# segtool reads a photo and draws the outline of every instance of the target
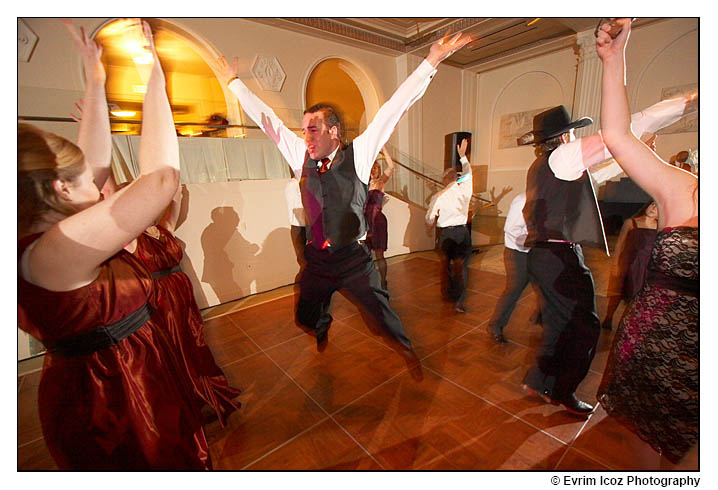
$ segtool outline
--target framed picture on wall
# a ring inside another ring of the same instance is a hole
[[[499,149],[518,147],[517,139],[524,134],[533,129],[533,119],[535,115],[550,108],[545,107],[528,111],[519,112],[503,115],[500,120],[499,135],[499,141],[498,145]]]
[[[698,111],[685,117],[673,124],[659,131],[658,134],[673,134],[691,132],[698,132]],[[687,93],[697,88],[697,83],[691,83],[682,85],[664,88],[661,94],[661,100],[668,99],[683,94]]]

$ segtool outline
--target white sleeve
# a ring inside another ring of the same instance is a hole
[[[239,78],[235,78],[229,83],[228,87],[238,99],[243,110],[275,143],[281,153],[292,169],[296,177],[300,178],[306,150],[306,146],[303,139],[287,128],[283,122],[277,117],[273,110],[254,94],[249,89]],[[268,128],[279,138],[275,141],[273,135],[267,132]],[[265,122],[271,126],[267,128],[263,122],[264,116]]]
[[[550,154],[548,162],[550,168],[556,177],[562,180],[571,181],[578,179],[586,169],[583,160],[581,145],[581,139],[579,138],[568,143],[562,144]]]
[[[434,195],[429,205],[427,213],[425,217],[426,223],[433,226],[435,218],[438,216],[439,210],[439,202],[440,198],[443,193],[444,192],[440,191]]]
[[[364,132],[353,140],[355,164],[357,175],[363,183],[368,183],[372,166],[381,148],[388,140],[395,127],[405,112],[418,100],[422,97],[437,70],[425,59],[417,68],[399,87],[389,100],[384,103]]]
[[[469,161],[467,157],[463,156],[460,161],[461,161],[462,165],[462,173],[465,174],[470,174],[472,173],[472,169]]]
[[[683,117],[686,104],[686,98],[682,96],[661,101],[641,111],[631,115],[631,128],[634,134],[640,139],[643,135],[655,132],[674,123]],[[559,146],[549,157],[549,166],[556,177],[563,180],[572,181],[580,177],[582,173],[586,168],[581,150],[581,139],[579,138],[573,141]],[[593,178],[602,179],[599,183],[607,180],[621,173],[617,164],[614,166],[608,165],[600,171],[592,173]],[[613,157],[604,144],[603,156],[605,160]]]
[[[599,185],[619,175],[624,172],[623,170],[613,158],[612,158],[601,164],[601,165],[593,167],[590,173],[596,184]]]
[[[686,98],[682,96],[677,98],[663,100],[631,116],[631,128],[633,132],[639,139],[646,133],[653,133],[678,121],[683,117],[686,104]]]

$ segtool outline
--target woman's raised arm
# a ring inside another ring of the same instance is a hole
[[[85,78],[85,89],[83,98],[79,107],[81,111],[80,127],[78,137],[78,146],[83,152],[86,161],[93,170],[95,184],[100,189],[104,186],[110,174],[111,152],[111,134],[105,88],[106,75],[104,67],[101,61],[102,49],[95,41],[88,38],[84,28],[77,29],[70,20],[62,19],[63,23],[69,31],[82,58]]]
[[[81,175],[76,182],[59,182],[58,187],[69,201],[75,200],[82,210],[63,219],[48,229],[37,242],[28,258],[30,277],[26,279],[50,290],[71,290],[92,282],[99,273],[101,264],[154,223],[171,202],[179,184],[179,149],[171,110],[165,89],[165,80],[152,39],[152,34],[148,24],[131,21],[128,30],[130,35],[139,36],[153,54],[154,64],[149,80],[143,107],[143,121],[139,157],[140,175],[129,185],[102,201],[96,202],[99,192],[91,192],[93,184]]]
[[[693,195],[697,179],[691,174],[666,163],[636,137],[631,131],[629,106],[625,86],[625,49],[631,28],[631,20],[627,18],[617,20],[623,30],[614,38],[608,34],[608,24],[604,25],[597,35],[597,52],[603,63],[601,110],[602,135],[605,143],[612,155],[627,174],[658,203],[662,226],[681,224],[696,214]]]

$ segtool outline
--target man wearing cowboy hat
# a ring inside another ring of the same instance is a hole
[[[522,388],[552,404],[561,405],[572,414],[585,416],[593,412],[593,406],[577,398],[575,391],[587,373],[594,355],[600,331],[600,321],[596,310],[593,277],[584,262],[581,244],[602,249],[609,253],[592,181],[602,182],[622,173],[614,160],[590,175],[587,169],[612,157],[604,145],[600,132],[576,140],[573,130],[593,124],[588,116],[572,121],[565,106],[558,106],[534,116],[534,130],[518,138],[519,145],[534,144],[538,156],[527,172],[527,201],[522,211],[529,231],[524,245],[530,248],[527,261],[529,277],[539,290],[544,328],[542,342],[533,364],[524,377]],[[693,110],[689,103],[690,97],[682,96],[660,102],[632,116],[632,131],[643,138],[675,122]]]

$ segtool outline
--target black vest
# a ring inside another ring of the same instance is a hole
[[[548,162],[550,152],[538,157],[528,170],[526,187],[527,201],[522,211],[528,228],[527,246],[550,239],[572,241],[588,246],[602,249],[608,252],[602,221],[589,172],[585,170],[579,179],[572,181],[565,181],[557,178],[550,169]]]
[[[346,148],[338,150],[332,162],[330,169],[323,174],[319,174],[316,160],[312,160],[306,153],[300,183],[300,189],[306,218],[307,238],[315,248],[324,249],[326,239],[334,250],[356,241],[366,233],[367,227],[364,211],[368,190],[368,184],[363,183],[357,175],[354,162],[353,147],[350,143]]]

